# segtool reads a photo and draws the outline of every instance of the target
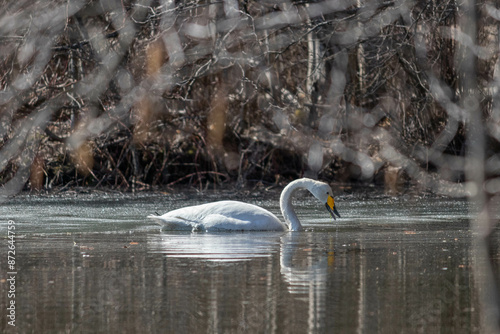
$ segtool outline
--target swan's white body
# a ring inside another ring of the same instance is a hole
[[[237,201],[221,201],[177,209],[160,216],[151,215],[147,217],[154,220],[169,230],[184,230],[205,231],[224,230],[257,231],[287,231],[285,230],[297,231],[301,230],[302,226],[293,208],[291,199],[294,192],[299,189],[307,189],[320,201],[325,204],[334,219],[333,213],[339,215],[335,208],[331,189],[328,184],[310,179],[304,178],[293,181],[285,187],[280,196],[280,207],[286,223],[281,222],[274,214],[264,209],[254,205]]]

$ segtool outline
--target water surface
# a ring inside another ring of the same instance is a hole
[[[39,333],[91,332],[96,333],[128,332],[175,333],[355,333],[461,333],[478,332],[478,297],[474,287],[467,203],[463,200],[434,198],[382,197],[362,200],[347,196],[337,198],[336,202],[342,218],[334,222],[321,204],[306,195],[295,203],[306,232],[255,232],[195,233],[162,231],[159,226],[146,220],[145,216],[156,211],[162,213],[174,208],[214,200],[214,195],[198,194],[170,195],[70,194],[56,197],[18,196],[1,207],[0,233],[2,237],[0,265],[4,274],[6,266],[8,219],[16,223],[16,328],[9,326],[5,315],[0,321],[2,332]],[[275,193],[269,197],[224,193],[225,198],[241,199],[265,207],[280,217]],[[5,310],[9,302],[7,277],[2,273],[0,307]]]

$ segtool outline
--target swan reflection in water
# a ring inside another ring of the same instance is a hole
[[[215,262],[231,262],[249,260],[253,258],[270,257],[276,250],[279,244],[279,238],[282,233],[274,232],[230,233],[225,232],[213,233],[164,232],[158,235],[150,235],[148,242],[149,252],[162,253],[168,257],[177,258],[189,258]]]
[[[280,259],[279,263],[280,267],[281,281],[285,283],[287,290],[294,298],[307,303],[307,317],[308,327],[312,330],[319,328],[326,304],[328,270],[333,264],[333,251],[328,251],[328,234],[318,233],[257,232],[247,233],[198,233],[164,232],[158,235],[151,235],[148,241],[148,247],[150,252],[165,254],[169,258],[188,258],[205,262],[213,262],[229,264],[260,258],[270,258],[279,254]],[[277,261],[268,261],[271,265],[266,267],[267,285],[271,284],[272,289],[265,289],[271,301],[279,297],[279,281],[274,280]],[[227,288],[214,282],[215,291]]]
[[[206,233],[164,232],[158,235],[150,235],[148,242],[149,251],[155,253],[161,253],[173,258],[189,258],[215,262],[232,262],[250,260],[254,258],[270,257],[279,251],[280,259],[280,271],[288,286],[289,291],[293,293],[307,292],[312,287],[323,288],[327,278],[328,267],[332,265],[334,256],[332,251],[327,249],[329,245],[323,245],[320,249],[310,245],[324,242],[324,238],[316,243],[314,241],[315,233],[302,233],[298,234],[277,232],[228,233],[224,232],[216,233]]]
[[[298,294],[302,293],[305,294],[322,292],[326,290],[326,286],[328,271],[333,266],[334,256],[333,249],[324,244],[315,242],[315,233],[289,234],[281,236],[280,253],[280,271],[286,282],[289,292]],[[324,242],[324,238],[321,242]]]

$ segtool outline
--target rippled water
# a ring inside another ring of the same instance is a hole
[[[49,197],[19,196],[1,207],[0,235],[1,247],[0,265],[2,273],[7,271],[8,221],[15,223],[16,271],[15,299],[8,297],[9,282],[3,273],[1,279],[0,308],[5,311],[11,300],[16,302],[16,331],[20,333],[88,333],[202,333],[332,333],[421,333],[476,333],[479,322],[477,293],[474,288],[475,278],[471,266],[471,241],[468,226],[468,207],[466,201],[453,199],[401,197],[397,199],[381,197],[361,200],[349,196],[339,197],[336,202],[342,218],[334,222],[324,208],[307,195],[295,202],[306,232],[257,232],[195,233],[162,231],[160,227],[146,220],[145,216],[156,211],[162,213],[174,208],[214,200],[213,194],[192,194],[180,195],[132,195],[108,194]],[[223,197],[243,200],[263,206],[280,216],[275,195],[268,199],[258,196],[223,193]],[[14,330],[4,315],[0,321],[2,332]]]

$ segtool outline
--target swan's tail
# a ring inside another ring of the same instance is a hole
[[[151,215],[146,216],[148,217],[146,218],[151,219],[153,220],[159,224],[163,225],[163,221],[159,215],[155,214],[153,216],[153,214]]]
[[[156,223],[169,230],[191,230],[196,224],[188,221],[179,217],[168,217],[156,215],[150,215],[146,218],[154,220]]]

